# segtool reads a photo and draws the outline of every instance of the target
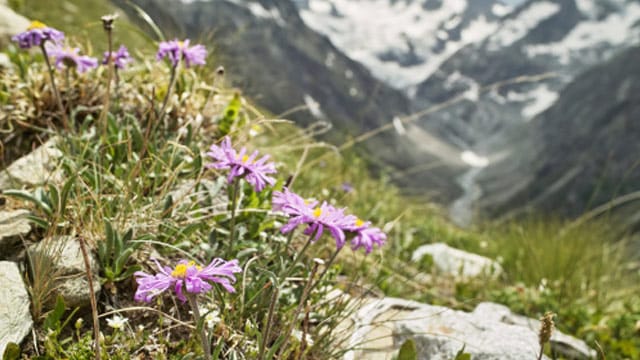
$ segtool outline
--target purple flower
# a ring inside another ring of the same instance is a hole
[[[103,65],[107,65],[109,61],[109,57],[111,60],[114,64],[115,68],[120,69],[124,69],[128,63],[132,62],[133,60],[129,53],[127,49],[124,45],[121,45],[116,53],[112,52],[111,51],[111,55],[108,51],[104,53],[102,63]]]
[[[205,166],[209,168],[229,170],[228,181],[230,183],[236,178],[244,177],[254,188],[259,193],[267,184],[271,185],[275,185],[275,179],[267,175],[276,173],[274,162],[267,162],[270,156],[266,155],[256,161],[259,152],[255,151],[250,155],[247,155],[247,150],[243,147],[238,154],[231,145],[231,141],[229,137],[225,137],[220,146],[214,144],[210,147],[210,151],[205,153],[215,161]]]
[[[346,241],[345,230],[348,230],[356,220],[355,216],[345,214],[343,209],[338,209],[324,201],[319,207],[317,201],[308,202],[301,197],[285,188],[283,192],[274,192],[273,201],[273,209],[277,211],[281,211],[290,216],[289,222],[281,228],[281,233],[287,233],[293,231],[296,227],[307,224],[304,234],[311,236],[313,241],[317,241],[325,231],[329,231],[336,241],[337,248],[343,247]]]
[[[373,249],[374,244],[380,247],[386,242],[387,236],[382,230],[376,227],[372,227],[370,222],[365,222],[359,219],[356,219],[351,228],[348,229],[348,232],[354,235],[351,241],[351,247],[354,251],[360,248],[365,248],[366,254],[369,254]]]
[[[185,67],[189,68],[193,65],[203,65],[206,63],[205,59],[207,55],[207,52],[204,46],[199,44],[189,47],[190,40],[178,41],[177,39],[172,41],[162,42],[159,44],[159,48],[156,57],[158,61],[166,57],[170,60],[172,66],[177,66],[178,62],[183,59],[185,63]]]
[[[38,21],[32,21],[27,30],[12,37],[12,41],[17,42],[20,48],[26,49],[35,46],[39,46],[48,40],[58,43],[64,39],[64,33],[53,28],[47,26],[43,23]]]
[[[57,45],[51,45],[46,47],[49,56],[54,58],[56,68],[61,69],[65,67],[70,68],[76,68],[78,73],[82,73],[90,69],[97,67],[98,63],[97,59],[89,56],[79,55],[79,48],[74,48]]]
[[[353,185],[351,183],[347,182],[343,182],[341,185],[341,189],[346,193],[349,193],[353,191],[354,189]]]
[[[212,289],[211,283],[217,283],[223,286],[228,292],[233,293],[235,290],[232,285],[236,280],[233,274],[242,271],[238,264],[238,260],[227,261],[217,258],[212,261],[209,265],[203,268],[192,261],[182,260],[172,269],[167,266],[162,266],[155,260],[160,272],[154,275],[139,271],[134,274],[138,287],[134,297],[135,301],[142,301],[149,302],[155,297],[168,289],[172,288],[180,301],[184,302],[187,300],[183,292],[184,291],[191,294],[199,294],[204,293]]]
[[[310,201],[303,198],[297,194],[291,191],[287,188],[284,188],[283,192],[275,191],[273,192],[272,207],[274,211],[281,211],[290,216],[298,216],[312,210],[318,203],[318,201]]]

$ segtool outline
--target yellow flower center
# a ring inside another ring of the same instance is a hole
[[[318,218],[320,217],[322,213],[322,209],[320,208],[316,208],[313,213],[314,217]]]
[[[356,219],[355,224],[356,227],[360,227],[364,225],[364,221],[360,219]]]
[[[249,157],[248,155],[244,155],[241,160],[244,164],[245,163],[248,161]]]
[[[176,266],[172,272],[170,276],[184,278],[188,269],[191,267],[195,266],[197,270],[201,270],[202,268],[193,261],[189,261],[189,262],[185,264],[183,263],[176,265]]]
[[[48,27],[43,23],[39,21],[35,20],[31,22],[29,27],[26,29],[29,30],[40,29]]]

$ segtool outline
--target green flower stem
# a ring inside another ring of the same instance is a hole
[[[236,211],[239,192],[240,179],[235,179],[234,181],[232,193],[231,216],[230,225],[230,229],[229,252],[232,252],[234,244],[235,238]]]
[[[169,99],[172,93],[173,88],[177,79],[177,69],[179,65],[178,61],[171,69],[169,85],[167,92],[163,101],[162,107],[160,111],[160,116],[156,125],[162,123],[166,115],[166,109],[168,105]]]
[[[285,280],[292,272],[298,262],[302,257],[309,247],[312,241],[314,234],[311,234],[306,242],[304,246],[296,255],[296,256],[292,262],[290,267],[283,273],[279,279],[279,281],[278,286],[282,286],[282,285]]]
[[[48,70],[54,95],[57,101],[59,109],[62,115],[62,122],[65,129],[69,131],[69,126],[67,117],[61,98],[60,94],[56,85],[54,71],[49,59],[49,57],[45,47],[45,42],[43,42],[39,45],[43,54]]]
[[[79,243],[85,267],[85,270],[89,287],[90,301],[92,311],[92,315],[94,335],[95,356],[95,360],[101,360],[100,333],[98,316],[97,303],[94,291],[92,270],[91,269],[88,252],[87,253],[85,242],[83,238],[78,238]]]
[[[201,322],[201,318],[196,298],[196,295],[188,293],[187,292],[186,296],[190,305],[192,312],[201,341],[203,349],[204,355],[205,360],[211,360],[211,349],[208,337],[206,331],[205,326],[203,322]]]
[[[285,350],[292,333],[295,328],[297,323],[297,319],[304,305],[311,290],[312,284],[317,271],[320,264],[319,262],[314,262],[314,265],[308,279],[298,304],[292,318],[291,323],[285,334],[285,338],[283,344],[281,345],[279,358],[283,358],[282,356]]]
[[[337,249],[327,263],[326,262],[325,268],[316,281],[312,286],[311,289],[313,289],[317,286],[328,271],[333,263],[344,246],[342,247]]]
[[[101,112],[99,121],[103,128],[103,134],[107,134],[107,113],[109,112],[110,104],[110,100],[111,84],[114,74],[113,51],[112,29],[110,26],[104,28],[107,33],[108,43],[108,47],[107,68],[108,66],[107,85],[105,95],[104,94],[103,108]]]
[[[258,360],[263,360],[265,353],[266,345],[269,340],[272,325],[273,317],[278,298],[279,290],[277,287],[273,286],[272,289],[272,295],[270,303],[268,315],[266,321],[264,328],[264,333],[262,337],[262,340],[260,344],[259,355]]]

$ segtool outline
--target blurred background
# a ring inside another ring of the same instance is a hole
[[[168,38],[191,37],[213,48],[213,66],[222,65],[227,69],[227,85],[239,87],[262,108],[307,126],[330,128],[318,137],[343,148],[354,147],[378,175],[390,177],[406,194],[435,201],[446,208],[451,220],[463,227],[487,220],[506,219],[528,213],[574,218],[587,214],[612,216],[627,229],[634,229],[639,221],[640,157],[640,0],[207,0],[115,0],[111,2],[86,0],[86,7],[71,2],[61,8],[60,20],[88,16],[87,12],[115,5],[143,28],[150,25],[139,15],[142,8]],[[13,1],[34,19],[39,12],[53,11],[41,1]],[[94,25],[79,31],[100,33],[97,21]]]

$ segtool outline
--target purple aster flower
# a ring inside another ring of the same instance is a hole
[[[162,266],[155,260],[160,272],[154,275],[139,271],[134,274],[138,287],[134,297],[135,301],[142,301],[149,302],[156,296],[173,287],[173,289],[180,301],[184,302],[187,300],[183,292],[184,291],[191,294],[199,294],[204,293],[212,289],[212,283],[217,283],[223,286],[228,292],[233,293],[235,290],[232,285],[236,280],[233,274],[242,271],[238,264],[238,260],[227,261],[217,258],[212,261],[209,265],[203,268],[192,261],[182,260],[172,269],[167,266]]]
[[[39,21],[32,21],[27,30],[12,37],[12,41],[17,42],[20,48],[25,49],[40,45],[48,40],[58,43],[64,39],[64,33],[53,28],[47,26],[43,23]]]
[[[341,185],[341,189],[346,193],[349,193],[353,191],[354,189],[353,185],[351,183],[347,182],[343,182]]]
[[[372,227],[370,222],[365,222],[357,218],[349,230],[348,228],[349,233],[355,234],[351,241],[351,246],[354,251],[360,248],[365,248],[366,254],[369,254],[373,249],[374,244],[380,247],[386,242],[387,236],[382,230],[376,227]]]
[[[281,229],[281,233],[287,233],[292,231],[300,225],[307,225],[304,234],[311,236],[313,241],[317,241],[326,230],[335,238],[338,249],[343,247],[346,241],[345,230],[350,229],[356,220],[355,216],[345,214],[343,209],[338,209],[324,201],[319,207],[317,201],[307,201],[298,195],[285,188],[284,192],[274,192],[273,203],[273,209],[277,211],[282,211],[291,217],[288,222]]]
[[[318,203],[318,201],[310,201],[303,198],[297,194],[291,191],[287,188],[284,188],[283,192],[275,191],[273,192],[272,207],[274,211],[281,211],[291,216],[298,216],[303,214],[310,210],[314,209]]]
[[[159,48],[156,57],[158,61],[166,57],[170,60],[171,64],[175,67],[181,59],[183,59],[187,68],[191,67],[193,65],[203,65],[206,63],[205,59],[207,55],[207,52],[204,46],[199,44],[189,47],[190,40],[178,41],[177,39],[172,41],[162,42],[159,44]]]
[[[205,166],[208,168],[223,170],[229,170],[228,181],[230,183],[236,178],[244,177],[246,181],[252,185],[257,192],[262,191],[267,184],[271,185],[275,185],[275,179],[267,175],[276,173],[274,162],[268,162],[269,155],[265,155],[261,158],[257,160],[258,152],[254,151],[251,155],[247,155],[247,150],[243,147],[239,153],[231,146],[231,141],[229,137],[225,137],[220,146],[214,144],[206,154],[211,157],[215,161]]]
[[[133,60],[129,53],[127,49],[124,45],[121,45],[116,53],[112,52],[111,51],[111,55],[108,51],[104,53],[102,63],[103,65],[107,65],[109,61],[109,56],[114,64],[115,68],[120,69],[124,69],[128,63],[132,62]]]
[[[89,56],[79,55],[80,49],[57,45],[51,45],[46,48],[49,56],[54,58],[56,68],[61,69],[65,67],[70,68],[76,68],[78,73],[82,73],[90,69],[97,67],[98,63],[97,59]]]

